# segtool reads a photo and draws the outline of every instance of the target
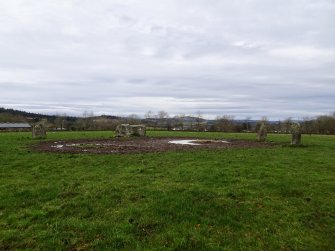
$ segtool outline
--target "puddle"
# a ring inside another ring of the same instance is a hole
[[[61,148],[65,145],[53,145],[50,147],[57,148]]]
[[[170,141],[167,143],[174,144],[189,145],[201,145],[197,143],[193,143],[197,140],[172,140],[174,141]]]
[[[86,144],[78,143],[66,144],[62,145],[64,144],[58,144],[62,142],[54,142],[55,145],[50,146],[53,148],[73,147],[87,147],[104,146],[108,146],[112,144],[102,144],[98,143],[94,144],[88,144],[90,143]]]
[[[80,144],[66,144],[66,146],[70,147],[75,146],[80,146]]]
[[[229,143],[228,141],[218,140],[175,140],[167,142],[171,144],[189,145],[201,145],[205,144],[220,143]]]

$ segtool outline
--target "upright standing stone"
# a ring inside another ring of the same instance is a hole
[[[45,139],[47,137],[46,133],[46,129],[44,125],[44,123],[39,123],[35,125],[32,128],[32,137],[35,139]]]
[[[301,143],[301,127],[299,123],[293,123],[291,126],[291,133],[292,137],[291,141],[291,145],[300,145]]]
[[[261,142],[265,141],[267,136],[267,129],[265,123],[262,123],[258,131],[257,136],[257,140]]]

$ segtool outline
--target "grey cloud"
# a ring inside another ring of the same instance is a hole
[[[122,0],[79,1],[75,0],[59,1],[13,0],[0,2],[0,98],[2,106],[54,113],[67,110],[71,114],[81,114],[83,110],[91,110],[97,113],[127,114],[134,113],[143,114],[148,110],[163,109],[173,114],[182,113],[194,113],[199,110],[209,117],[230,113],[238,117],[250,116],[258,118],[264,115],[275,118],[311,116],[332,111],[335,97],[334,83],[335,49],[334,43],[335,3],[330,0],[291,0],[284,3],[274,0],[247,0],[243,1],[201,0],[138,1]]]

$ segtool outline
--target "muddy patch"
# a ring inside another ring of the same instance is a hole
[[[239,148],[262,147],[268,147],[272,146],[271,144],[251,141],[233,140],[221,140],[186,138],[156,138],[142,137],[140,138],[122,138],[100,139],[88,139],[56,141],[45,141],[33,146],[34,150],[46,152],[65,153],[72,153],[115,154],[137,153],[154,152],[163,152],[171,150],[184,151],[202,149],[220,149]]]

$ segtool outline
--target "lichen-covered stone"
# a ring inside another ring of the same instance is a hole
[[[121,124],[117,126],[115,132],[115,136],[118,137],[127,137],[131,135],[132,129],[129,124]]]
[[[46,139],[47,135],[46,132],[46,128],[44,124],[45,123],[38,123],[32,127],[32,137],[35,139]]]
[[[115,131],[115,136],[117,137],[121,137],[138,136],[145,136],[146,134],[146,130],[145,126],[141,125],[133,125],[125,124],[122,124],[118,125]]]
[[[291,126],[291,137],[292,135],[291,141],[291,145],[300,145],[301,143],[301,127],[299,123],[293,123]]]
[[[132,131],[132,136],[145,136],[146,134],[146,127],[142,125],[131,125],[132,129],[133,133]]]
[[[265,141],[267,136],[267,129],[265,123],[262,123],[258,131],[257,136],[257,140],[261,142]]]

